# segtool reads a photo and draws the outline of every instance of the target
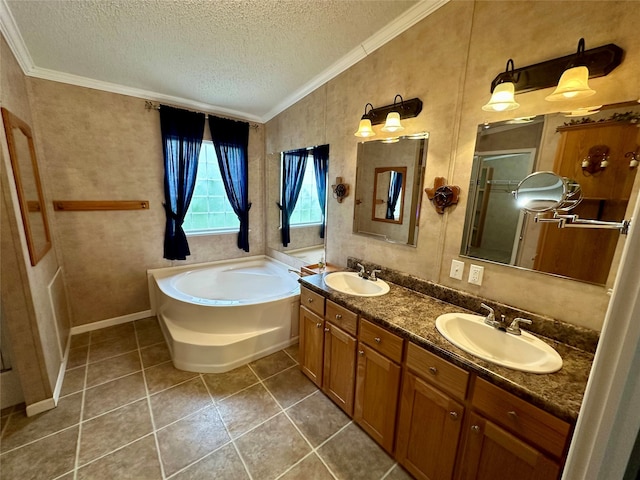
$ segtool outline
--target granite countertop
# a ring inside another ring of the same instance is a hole
[[[376,297],[358,297],[340,293],[325,285],[323,280],[324,274],[301,277],[300,283],[305,287],[322,295],[365,318],[385,327],[402,337],[430,351],[496,385],[572,424],[576,421],[593,359],[593,354],[551,339],[536,335],[554,348],[563,359],[563,366],[560,371],[550,374],[536,374],[517,371],[489,363],[463,351],[446,340],[435,328],[435,320],[440,314],[458,312],[475,313],[385,280],[390,286],[390,293]]]

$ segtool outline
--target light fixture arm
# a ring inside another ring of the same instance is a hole
[[[373,108],[366,114],[366,118],[371,121],[372,125],[381,124],[385,122],[388,114],[393,111],[395,111],[399,113],[401,119],[417,117],[422,110],[423,104],[419,98],[414,98],[404,101],[401,95],[396,95],[393,104],[381,107]],[[396,100],[400,96],[400,108],[398,108]]]

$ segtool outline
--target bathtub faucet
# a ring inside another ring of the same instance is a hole
[[[294,273],[301,277],[302,276],[302,272],[298,270],[293,269],[289,268],[291,269],[288,269],[288,272]]]

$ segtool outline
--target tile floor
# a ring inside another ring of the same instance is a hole
[[[4,480],[21,479],[98,479],[173,479],[177,480],[214,479],[294,479],[397,480],[410,478],[406,472],[299,372],[296,345],[224,374],[200,374],[181,371],[173,368],[167,348],[155,317],[130,323],[73,336],[67,369],[58,408],[31,418],[26,417],[23,406],[2,410],[0,446],[0,477]]]

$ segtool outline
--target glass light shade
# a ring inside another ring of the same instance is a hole
[[[557,87],[553,93],[546,97],[546,101],[558,101],[569,100],[587,97],[596,94],[595,90],[590,89],[588,82],[589,72],[587,67],[583,66],[579,66],[565,70],[561,77]]]
[[[400,116],[398,112],[390,112],[387,116],[385,124],[381,130],[385,132],[396,132],[404,130],[400,120]]]
[[[495,112],[507,111],[517,109],[520,105],[515,100],[514,95],[515,91],[513,82],[505,82],[499,84],[495,87],[489,102],[482,107],[482,110],[487,111],[497,111]]]
[[[360,121],[358,129],[354,134],[355,136],[360,137],[370,137],[375,136],[375,132],[372,129],[372,125],[370,119],[364,118]]]

